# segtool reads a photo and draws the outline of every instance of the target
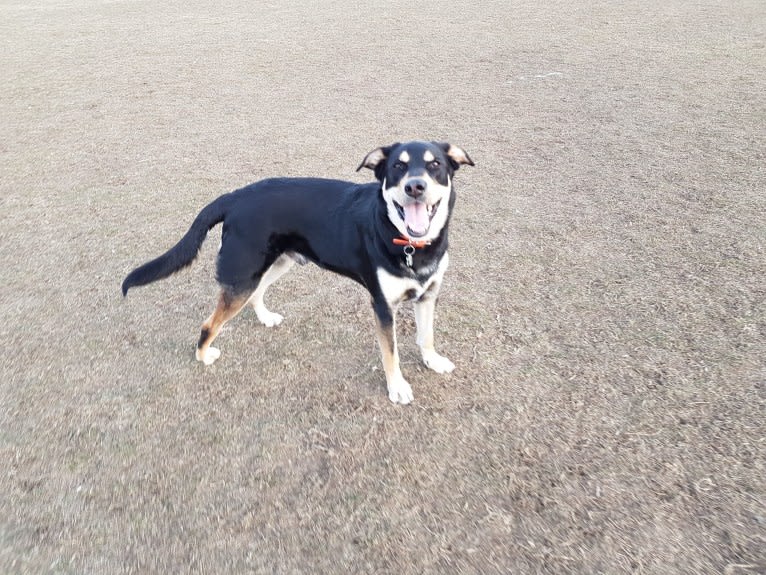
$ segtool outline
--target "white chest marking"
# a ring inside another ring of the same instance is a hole
[[[449,264],[449,257],[447,252],[439,262],[435,272],[422,284],[414,278],[400,277],[391,274],[381,267],[376,270],[377,279],[382,292],[389,305],[395,306],[405,298],[405,295],[411,295],[413,300],[420,298],[435,282],[438,286],[441,282]]]

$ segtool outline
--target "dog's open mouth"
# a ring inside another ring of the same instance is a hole
[[[421,237],[427,234],[430,223],[436,212],[441,200],[440,200],[430,206],[423,202],[413,202],[403,206],[394,201],[394,205],[398,214],[405,223],[408,234],[412,237]]]

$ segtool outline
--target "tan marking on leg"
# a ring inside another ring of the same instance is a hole
[[[389,398],[393,403],[408,404],[413,400],[412,389],[403,376],[400,369],[398,352],[396,342],[395,321],[390,325],[382,325],[376,315],[376,328],[378,342],[381,352],[383,365],[386,379]]]
[[[211,344],[217,336],[225,323],[237,315],[237,314],[248,301],[250,294],[248,293],[237,295],[232,295],[223,289],[220,294],[216,309],[204,323],[202,327],[201,334],[196,351],[196,359],[208,365],[212,364],[220,355],[220,351],[216,348],[211,347]]]
[[[396,344],[396,339],[393,326],[382,326],[380,321],[376,321],[378,343],[380,348],[386,380],[390,380],[393,374],[400,369],[398,363]]]

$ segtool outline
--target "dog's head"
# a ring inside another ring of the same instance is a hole
[[[474,165],[467,153],[460,148],[448,143],[426,142],[416,141],[403,144],[399,143],[374,149],[364,158],[357,171],[364,167],[372,169],[382,184],[383,198],[387,205],[387,216],[404,237],[427,241],[437,238],[448,219],[453,173],[463,164]]]

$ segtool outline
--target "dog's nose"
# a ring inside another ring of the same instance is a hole
[[[421,197],[424,193],[426,189],[426,184],[425,180],[421,179],[414,178],[407,181],[405,185],[405,193],[409,196],[413,198],[417,198]]]

